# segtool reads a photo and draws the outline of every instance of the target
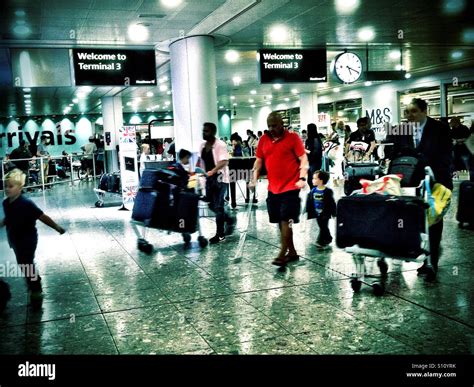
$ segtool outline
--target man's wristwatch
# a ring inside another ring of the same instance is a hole
[[[300,177],[299,180],[307,182],[305,181],[308,180],[304,177]]]

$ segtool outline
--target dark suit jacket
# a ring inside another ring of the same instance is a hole
[[[441,122],[427,116],[427,120],[419,146],[414,150],[419,156],[424,165],[431,167],[434,173],[436,181],[442,184],[451,190],[453,189],[453,185],[451,172],[452,156],[452,141],[449,127]]]

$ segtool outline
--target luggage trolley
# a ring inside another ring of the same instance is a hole
[[[102,175],[99,181],[99,187],[93,189],[96,196],[98,200],[95,202],[95,206],[99,208],[103,208],[107,196],[112,196],[121,198],[122,194],[121,189],[121,183],[120,174],[116,172],[116,173],[109,174],[107,173]]]
[[[385,259],[395,259],[410,262],[416,262],[420,263],[426,260],[428,268],[432,269],[430,250],[429,229],[427,211],[430,210],[428,202],[428,195],[425,184],[429,184],[434,180],[434,176],[430,167],[425,167],[426,176],[419,186],[404,190],[404,198],[410,197],[422,199],[423,203],[424,226],[420,235],[420,245],[416,253],[411,256],[400,256],[381,250],[364,247],[358,244],[346,247],[344,250],[352,255],[356,265],[356,272],[351,275],[351,286],[355,294],[361,290],[362,283],[372,287],[374,295],[379,296],[383,295],[385,291],[384,281],[388,272],[388,266]],[[369,276],[365,272],[365,257],[378,258],[377,265],[380,271],[382,280],[368,283],[365,278]],[[398,197],[393,195],[392,200],[396,201]],[[391,200],[390,197],[386,200]]]
[[[208,240],[202,235],[200,222],[201,206],[203,199],[199,186],[193,189],[186,189],[174,184],[174,177],[172,172],[165,170],[158,170],[156,171],[150,171],[148,175],[144,175],[140,189],[136,198],[132,215],[132,226],[137,236],[137,246],[140,251],[150,254],[153,250],[153,245],[146,240],[147,230],[151,228],[166,231],[170,234],[172,232],[181,233],[186,247],[191,243],[193,233],[198,232],[198,236],[197,240],[201,248],[205,248],[208,244]],[[160,178],[149,185],[145,180],[149,179],[155,173],[161,174]],[[152,186],[148,188],[145,186]]]

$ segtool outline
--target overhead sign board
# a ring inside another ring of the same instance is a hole
[[[291,50],[283,50],[261,49],[259,55],[260,83],[304,83],[327,82],[327,56],[326,49],[319,49],[303,50],[299,49]]]
[[[99,49],[72,49],[72,53],[75,79],[76,86],[83,86],[87,85],[96,86],[155,86],[157,81],[156,78],[156,71],[155,54],[154,50]]]

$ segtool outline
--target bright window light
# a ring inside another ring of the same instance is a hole
[[[182,0],[160,0],[161,4],[165,7],[170,8],[175,8],[179,6],[182,2]]]

